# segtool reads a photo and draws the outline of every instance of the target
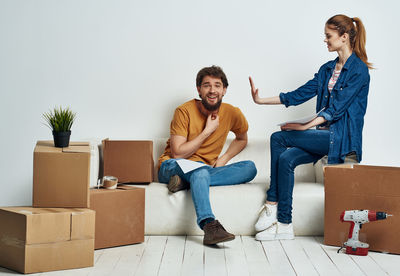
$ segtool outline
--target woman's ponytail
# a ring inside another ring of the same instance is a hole
[[[353,50],[356,54],[368,67],[368,68],[372,69],[372,65],[368,60],[368,59],[365,47],[366,41],[366,32],[364,26],[362,22],[358,17],[355,17],[351,19],[355,22],[356,28],[356,33],[354,41]]]

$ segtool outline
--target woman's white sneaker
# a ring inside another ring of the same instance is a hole
[[[262,207],[259,212],[259,216],[258,220],[255,225],[255,230],[258,232],[267,229],[272,226],[272,225],[277,223],[277,205],[274,205],[265,203]]]
[[[265,230],[256,234],[255,237],[256,240],[261,241],[275,240],[276,235],[277,231],[277,224],[274,224]]]
[[[287,224],[286,224],[278,222],[277,225],[277,231],[275,239],[278,240],[289,240],[294,239],[293,223]]]
[[[256,234],[255,239],[259,241],[278,240],[289,240],[294,239],[294,236],[293,227],[292,223],[288,224],[284,224],[279,222],[278,223],[273,225],[267,229],[263,231]]]

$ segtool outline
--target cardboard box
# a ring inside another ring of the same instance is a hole
[[[122,185],[113,190],[101,189],[91,189],[90,192],[91,199],[90,204],[90,208],[96,211],[95,247],[96,249],[144,242],[145,203],[145,189]]]
[[[394,167],[386,167],[356,165],[352,168],[334,167],[325,167],[325,211],[324,234],[324,243],[328,245],[342,246],[348,238],[350,223],[340,221],[340,216],[343,211],[348,210],[362,210],[382,211],[394,215],[384,220],[380,220],[367,223],[363,225],[359,235],[360,241],[367,242],[370,246],[370,250],[400,254],[400,240],[397,236],[397,232],[400,227],[400,168]]]
[[[55,148],[52,141],[38,141],[34,151],[33,188],[33,207],[66,207],[89,208],[89,202],[90,161],[90,148],[88,143],[71,142],[69,147],[63,148]]]
[[[91,210],[87,209],[35,208],[29,207],[8,207],[0,209],[0,266],[24,273],[32,273],[93,266],[94,260],[94,236],[95,212]]]
[[[108,175],[117,177],[119,183],[149,183],[153,181],[154,162],[153,157],[153,141],[114,141],[106,139],[107,140],[103,140],[103,157],[104,175]]]

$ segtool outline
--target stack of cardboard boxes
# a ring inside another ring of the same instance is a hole
[[[52,141],[38,141],[34,151],[33,186],[33,207],[10,207],[0,208],[0,265],[23,273],[31,273],[93,266],[94,258],[94,249],[144,242],[144,189],[128,186],[122,186],[115,190],[95,189],[89,189],[90,173],[90,150],[89,143],[71,142],[68,148],[56,148]],[[153,169],[152,141],[107,141],[103,145],[103,152],[105,168],[104,173],[113,174],[124,182],[141,183],[152,183]],[[139,177],[135,176],[139,170]],[[124,169],[119,171],[114,169]]]

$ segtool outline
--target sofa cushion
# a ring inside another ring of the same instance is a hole
[[[196,216],[192,200],[190,191],[186,190],[171,194],[166,187],[166,184],[158,183],[152,183],[147,186],[143,186],[146,190],[145,212],[146,216],[145,223],[145,233],[148,235],[202,235],[203,231],[196,225]],[[255,182],[238,185],[210,187],[210,200],[214,214],[227,230],[237,235],[255,235],[254,225],[258,217],[258,212],[266,198],[266,191],[268,187],[267,182]],[[305,182],[296,182],[294,187],[293,206],[294,206],[293,215],[294,230],[296,235],[323,235],[323,211],[324,188],[322,184]]]

